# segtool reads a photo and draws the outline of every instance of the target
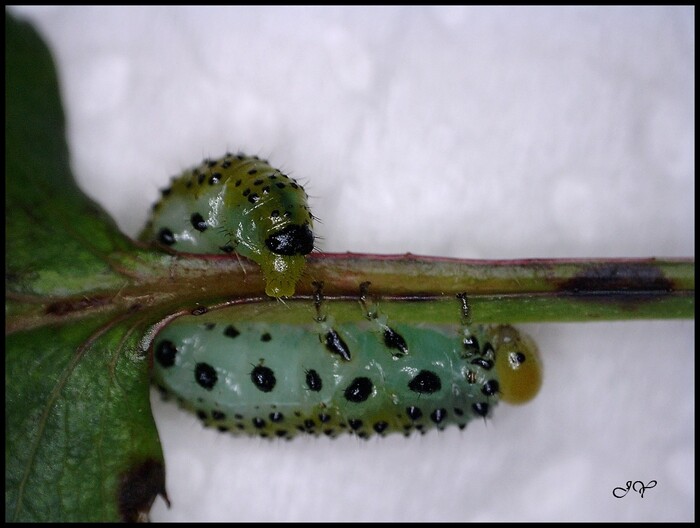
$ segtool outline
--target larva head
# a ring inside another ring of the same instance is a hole
[[[242,224],[250,226],[247,230],[239,230],[237,236],[239,243],[237,250],[242,255],[250,258],[260,265],[266,284],[266,294],[273,297],[283,297],[293,295],[304,268],[307,255],[314,250],[314,237],[312,229],[312,217],[306,204],[306,194],[301,186],[292,182],[287,189],[275,187],[262,196],[246,214]]]
[[[512,404],[520,404],[525,403],[535,397],[539,390],[542,382],[542,368],[537,348],[533,340],[525,334],[521,333],[511,326],[498,326],[495,332],[494,344],[496,352],[495,366],[500,382],[501,399]]]
[[[228,154],[222,158],[214,160],[209,159],[173,180],[172,185],[162,191],[163,197],[154,207],[154,213],[141,237],[145,240],[155,240],[175,251],[218,254],[235,252],[254,261],[261,266],[266,283],[266,293],[274,297],[291,296],[304,268],[305,258],[314,248],[313,217],[309,210],[306,191],[296,181],[255,156]]]

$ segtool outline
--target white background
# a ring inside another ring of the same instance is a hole
[[[694,256],[694,89],[694,8],[23,8],[14,10],[30,16],[52,47],[58,63],[66,107],[72,163],[81,187],[113,215],[126,234],[135,235],[168,178],[203,158],[234,150],[261,155],[307,185],[324,251],[425,254],[469,258]],[[171,510],[159,499],[152,510],[152,520],[303,521],[694,520],[694,322],[642,322],[522,325],[539,342],[547,374],[541,395],[527,407],[499,406],[489,424],[411,438],[263,441],[203,430],[196,419],[154,397],[154,408],[165,451]],[[646,494],[614,499],[611,491],[629,480],[658,481]]]

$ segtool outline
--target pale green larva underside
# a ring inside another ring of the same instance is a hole
[[[152,216],[140,237],[144,241],[156,241],[179,252],[215,254],[237,253],[254,261],[261,267],[266,283],[266,293],[273,297],[291,296],[304,269],[305,258],[314,248],[313,217],[308,208],[306,191],[298,183],[256,156],[226,154],[222,159],[209,160],[175,178],[170,187],[163,190],[161,200],[154,205]]]
[[[235,307],[199,316],[183,316],[167,326],[154,341],[154,380],[161,390],[176,397],[182,405],[197,413],[204,423],[224,431],[268,437],[290,438],[299,433],[334,436],[346,431],[364,438],[376,434],[423,432],[453,424],[463,428],[470,420],[487,418],[500,399],[518,404],[533,398],[540,386],[541,369],[533,341],[510,326],[463,326],[441,327],[392,324],[389,317],[375,317],[358,309],[358,320],[335,325],[331,317],[320,316],[306,324],[278,324],[237,317]]]

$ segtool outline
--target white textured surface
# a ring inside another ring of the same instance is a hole
[[[66,102],[72,160],[80,185],[109,211],[127,233],[136,235],[167,177],[207,156],[238,149],[263,156],[306,183],[326,251],[403,252],[471,258],[694,256],[694,8],[16,8],[34,20],[56,54]],[[166,456],[170,511],[159,499],[152,512],[153,520],[303,521],[694,520],[694,321],[526,325],[539,343],[546,365],[546,381],[539,398],[524,408],[500,406],[488,425],[411,438],[267,441],[233,437],[202,429],[195,419],[153,398]],[[612,489],[632,479],[659,482],[643,496],[612,497]]]

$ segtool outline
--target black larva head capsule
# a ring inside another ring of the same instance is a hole
[[[265,240],[265,244],[272,253],[283,256],[306,255],[312,252],[314,244],[314,235],[308,225],[288,225],[270,236]]]

